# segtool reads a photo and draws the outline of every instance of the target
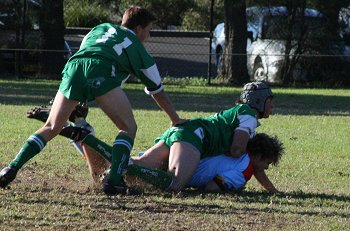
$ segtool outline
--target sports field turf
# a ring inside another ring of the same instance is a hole
[[[179,194],[164,193],[148,187],[132,187],[128,195],[107,196],[93,189],[85,162],[63,136],[56,138],[46,146],[44,151],[31,160],[19,173],[16,180],[5,190],[0,190],[0,230],[340,230],[350,230],[350,89],[272,88],[275,95],[275,114],[268,119],[261,120],[262,125],[256,131],[278,136],[284,144],[286,152],[278,166],[270,168],[267,173],[275,184],[285,194],[279,195],[266,194],[254,179],[249,181],[244,192],[235,194],[207,194],[199,191],[187,190]],[[59,82],[55,81],[19,81],[2,79],[0,85],[0,168],[4,167],[15,155],[29,135],[40,127],[41,123],[25,117],[27,111],[34,106],[47,104],[56,92]],[[239,87],[195,86],[180,83],[179,85],[165,85],[166,89],[182,117],[190,118],[200,116],[206,116],[234,105],[234,101],[240,91]],[[136,120],[138,124],[138,131],[132,156],[151,146],[154,138],[171,125],[165,114],[160,111],[150,97],[145,94],[141,84],[127,84],[125,88],[133,107]],[[94,126],[97,136],[111,144],[116,134],[114,126],[101,111],[91,104],[88,120]]]

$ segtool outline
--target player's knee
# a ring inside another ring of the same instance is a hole
[[[129,123],[131,124],[127,124],[122,130],[127,133],[130,137],[135,138],[137,130],[137,124],[135,123]]]
[[[61,132],[62,128],[62,126],[58,126],[54,124],[45,124],[43,128],[44,130],[52,136],[56,136],[57,135]]]

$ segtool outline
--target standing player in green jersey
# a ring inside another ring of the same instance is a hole
[[[145,49],[142,43],[147,39],[155,17],[149,11],[137,6],[133,6],[126,10],[123,17],[121,26],[108,23],[101,24],[92,29],[85,37],[78,52],[68,61],[62,73],[62,81],[52,106],[47,122],[42,127],[29,137],[13,161],[0,172],[0,187],[4,188],[14,180],[19,169],[28,161],[42,150],[49,141],[59,134],[78,102],[95,100],[99,106],[113,122],[119,130],[113,146],[112,156],[111,173],[104,187],[105,194],[114,194],[125,187],[122,184],[122,173],[127,164],[133,144],[137,128],[130,103],[126,95],[120,86],[127,78],[131,74],[139,78],[145,86],[145,92],[151,95],[158,105],[164,110],[171,120],[172,126],[184,122],[177,114],[170,100],[164,91],[160,76],[154,60]]]
[[[272,101],[273,95],[269,86],[262,82],[253,82],[245,85],[236,106],[205,118],[200,118],[192,119],[180,125],[175,126],[169,129],[162,135],[155,140],[155,145],[149,149],[140,157],[133,158],[133,162],[138,165],[150,168],[163,169],[167,169],[170,174],[166,182],[172,182],[167,189],[178,191],[185,187],[195,172],[201,159],[222,154],[238,158],[245,152],[249,139],[254,137],[256,128],[259,124],[258,119],[263,118],[268,118],[272,112]],[[264,171],[258,171],[253,173],[261,185],[266,189],[272,192],[278,192],[275,188]],[[167,186],[163,184],[163,189]],[[135,173],[139,175],[143,173]]]

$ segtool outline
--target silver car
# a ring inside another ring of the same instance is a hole
[[[286,7],[251,7],[246,9],[247,23],[247,29],[250,35],[247,41],[247,67],[251,80],[264,81],[275,83],[280,83],[282,80],[282,65],[285,59],[286,44],[287,42],[286,35],[288,34],[287,27],[287,11]],[[315,41],[319,39],[325,33],[324,26],[324,17],[319,11],[311,9],[305,9],[304,14],[305,17],[296,17],[295,23],[293,24],[291,44],[291,51],[288,53],[291,58],[295,53],[299,45],[297,41],[301,36],[302,28],[306,28],[306,32],[303,36],[308,43],[303,43],[303,52],[301,56],[310,58],[306,59],[300,58],[294,66],[292,75],[294,80],[307,80],[311,68],[306,64],[316,55],[337,55],[349,63],[350,47],[344,45],[338,35],[333,36],[327,40],[327,44],[315,45]],[[218,74],[221,72],[223,52],[225,44],[224,23],[220,23],[216,27],[213,33],[212,48],[213,59],[217,67]],[[304,27],[301,24],[301,20],[304,20]],[[319,49],[327,47],[329,50],[323,49]]]

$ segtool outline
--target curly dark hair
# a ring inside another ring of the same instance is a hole
[[[271,159],[273,165],[277,165],[282,156],[284,152],[284,150],[283,143],[275,136],[270,136],[264,133],[259,133],[251,139],[249,141],[247,147],[247,152],[251,155],[256,155],[261,154],[262,159]]]

